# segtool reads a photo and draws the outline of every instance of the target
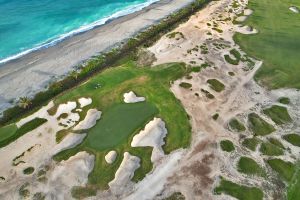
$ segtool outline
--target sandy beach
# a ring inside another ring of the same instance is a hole
[[[60,79],[67,73],[73,70],[75,66],[91,57],[120,44],[123,41],[133,36],[138,32],[154,24],[171,13],[189,4],[192,0],[161,0],[140,11],[134,13],[114,20],[104,25],[94,29],[67,39],[51,47],[30,53],[18,59],[0,65],[0,113],[16,102],[18,98],[24,96],[31,97],[38,92],[47,88],[49,83]],[[130,30],[128,28],[130,24]]]

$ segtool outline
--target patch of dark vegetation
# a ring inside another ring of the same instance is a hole
[[[31,131],[35,129],[46,122],[47,122],[47,120],[42,118],[36,118],[26,123],[16,130],[16,132],[9,137],[1,141],[0,142],[0,147],[3,147],[9,144],[25,134],[26,133]]]
[[[262,200],[263,198],[263,193],[261,190],[261,189],[254,187],[249,187],[244,185],[240,185],[233,182],[227,180],[221,177],[221,180],[219,186],[216,187],[214,191],[215,191],[215,193],[219,195],[222,194],[226,194],[236,198],[240,200]]]
[[[93,186],[88,186],[84,187],[80,186],[74,186],[71,191],[71,194],[73,198],[78,199],[83,199],[88,198],[86,197],[96,196],[97,192],[97,188]]]
[[[284,135],[283,138],[285,140],[291,144],[295,146],[296,146],[300,147],[300,136],[297,134],[286,134],[288,135]]]
[[[234,144],[229,140],[223,140],[220,142],[220,146],[222,150],[227,152],[231,152],[235,150]]]
[[[197,67],[192,67],[191,71],[194,72],[200,72],[201,71],[201,67],[199,66],[195,66]]]
[[[251,158],[247,157],[241,157],[238,162],[237,167],[238,171],[245,174],[249,175],[253,175],[264,176],[265,174],[265,172],[261,166],[255,161]]]
[[[201,88],[201,92],[205,94],[205,96],[209,99],[214,99],[215,98],[214,95],[212,95],[209,91],[202,89]]]
[[[278,103],[279,102],[283,104],[287,104],[286,105],[290,104],[290,99],[287,97],[282,97],[278,99]]]
[[[178,85],[181,87],[186,89],[190,89],[192,86],[192,84],[186,82],[182,82]]]
[[[235,76],[235,73],[233,72],[228,72],[228,75],[233,76]]]
[[[42,192],[38,192],[34,194],[32,200],[44,200],[46,198],[45,194],[42,193]]]
[[[212,117],[215,121],[219,118],[219,114],[217,113],[215,113]]]
[[[265,142],[261,144],[260,151],[263,154],[269,156],[279,156],[284,154],[284,151],[282,149],[275,145],[269,142]]]
[[[34,168],[32,167],[27,167],[29,168],[25,168],[23,171],[24,174],[28,175],[33,173],[34,172]]]
[[[30,192],[27,188],[29,185],[28,181],[27,183],[23,184],[19,189],[19,193],[20,197],[24,198],[25,199],[29,197],[30,196]]]
[[[229,121],[229,125],[230,129],[235,131],[240,132],[245,131],[246,129],[243,123],[242,123],[238,120],[235,118],[234,118]]]
[[[185,200],[185,198],[183,194],[179,192],[176,192],[174,193],[170,196],[166,198],[162,199],[165,200]]]
[[[242,145],[249,149],[253,151],[255,151],[257,147],[261,141],[257,138],[255,137],[251,137],[253,138],[248,138],[244,139],[244,142],[243,140]]]
[[[249,127],[256,137],[257,136],[264,136],[269,134],[275,131],[275,128],[270,124],[264,120],[258,115],[255,113],[250,113],[248,116]]]
[[[230,52],[231,56],[227,54],[225,55],[224,56],[225,59],[227,63],[234,65],[238,65],[241,59],[241,54],[235,49],[234,49],[230,50]],[[235,58],[230,57],[232,56]]]
[[[168,37],[170,39],[174,39],[178,40],[183,39],[185,38],[182,32],[172,32],[166,35],[166,37]]]
[[[282,149],[285,149],[284,145],[277,139],[275,138],[268,138],[269,142],[274,145]]]
[[[274,105],[271,107],[263,110],[264,114],[265,114],[271,118],[276,124],[281,125],[292,121],[292,120],[288,112],[286,107],[278,106],[279,105]]]
[[[207,81],[207,82],[211,88],[217,92],[220,92],[224,90],[225,89],[225,85],[218,80],[216,79],[210,79],[208,80]]]
[[[273,170],[277,172],[281,178],[283,178],[287,181],[291,181],[295,172],[295,165],[293,163],[284,161],[280,159],[269,159],[271,160],[267,160],[267,162]]]

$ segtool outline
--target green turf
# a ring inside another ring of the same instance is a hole
[[[36,118],[26,123],[19,128],[17,128],[15,124],[14,124],[1,128],[0,135],[2,137],[0,141],[0,147],[6,146],[7,145],[14,141],[25,134],[35,129],[46,122],[48,120],[40,118]]]
[[[271,107],[263,110],[264,114],[265,114],[271,118],[276,124],[281,125],[285,123],[291,122],[292,120],[290,116],[286,107],[278,106],[279,105],[274,105]]]
[[[258,138],[254,137],[252,138],[248,138],[244,139],[244,142],[243,140],[242,145],[249,149],[253,151],[255,151],[260,142],[260,140]]]
[[[207,81],[207,82],[211,88],[217,92],[220,92],[224,90],[225,89],[225,85],[223,83],[216,79],[210,79],[208,80]]]
[[[267,162],[273,170],[277,172],[279,175],[279,176],[283,178],[287,181],[291,181],[295,172],[295,165],[293,163],[281,160],[282,159],[271,159],[267,161]]]
[[[300,136],[297,134],[286,134],[288,135],[284,135],[283,138],[284,139],[288,142],[295,146],[296,146],[300,147]]]
[[[226,180],[223,178],[222,177],[220,184],[220,185],[215,188],[215,193],[218,194],[226,194],[236,198],[239,200],[262,200],[263,198],[263,192],[258,188],[254,187],[250,187],[242,185],[239,185],[230,181]]]
[[[260,151],[262,154],[270,156],[276,156],[283,155],[284,153],[284,151],[282,149],[275,145],[269,142],[265,142],[261,144]]]
[[[241,157],[238,162],[237,165],[237,170],[242,173],[249,175],[256,175],[263,176],[265,173],[263,169],[257,162],[252,159],[248,157]]]
[[[235,150],[234,144],[229,140],[223,140],[220,142],[220,146],[222,150],[227,152],[231,152]]]
[[[140,131],[154,116],[162,118],[165,121],[168,132],[163,148],[166,153],[168,153],[179,148],[185,148],[189,146],[191,135],[191,129],[187,115],[181,104],[176,98],[170,90],[170,83],[179,78],[187,75],[191,71],[182,64],[175,63],[158,66],[154,68],[142,67],[138,67],[130,60],[122,63],[122,66],[108,69],[92,78],[87,82],[55,99],[55,105],[69,101],[74,101],[81,97],[91,97],[93,100],[92,104],[86,107],[80,114],[82,120],[88,108],[96,108],[102,111],[101,119],[97,122],[96,126],[87,131],[88,134],[84,141],[77,147],[61,152],[54,157],[55,160],[64,160],[80,151],[86,151],[96,155],[95,166],[89,177],[89,185],[104,189],[107,188],[107,183],[112,180],[117,169],[122,161],[124,152],[128,152],[133,155],[138,156],[141,160],[141,167],[136,170],[132,181],[140,181],[152,168],[151,156],[152,148],[148,147],[132,148],[130,144],[134,135]],[[138,96],[142,96],[146,98],[146,102],[131,104],[125,104],[123,101],[123,93],[133,90]],[[109,165],[104,161],[104,156],[112,149],[116,150],[118,155],[114,163]],[[63,132],[57,138],[64,137]]]
[[[273,89],[277,88],[286,87],[300,88],[300,81],[299,77],[300,71],[299,59],[300,45],[300,28],[299,23],[300,19],[300,15],[289,10],[289,7],[293,5],[300,7],[300,2],[297,0],[282,0],[278,1],[270,0],[250,0],[248,7],[254,11],[254,12],[245,23],[259,30],[259,34],[251,35],[236,34],[234,38],[235,40],[247,54],[263,61],[263,66],[258,71],[255,77],[256,80]]]
[[[245,126],[240,121],[235,118],[234,118],[229,121],[229,125],[230,129],[235,130],[233,131],[241,132],[246,130]]]
[[[126,141],[130,134],[134,132],[139,129],[141,124],[144,124],[152,119],[158,112],[157,108],[153,105],[146,102],[130,104],[119,104],[115,105],[109,110],[101,116],[101,120],[92,128],[88,132],[88,137],[86,141],[87,148],[91,148],[99,151],[104,150],[111,148],[115,148]]]
[[[300,188],[299,190],[300,186],[300,165],[299,161],[296,168],[296,172],[295,172],[293,177],[288,187],[287,198],[289,200],[293,200],[300,199]]]
[[[250,113],[248,116],[249,126],[251,130],[254,134],[256,136],[261,135],[259,136],[264,136],[269,134],[275,131],[275,129],[272,125],[268,123],[260,117],[255,113]]]

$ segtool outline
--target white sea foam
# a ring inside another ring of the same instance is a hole
[[[7,62],[21,57],[32,52],[42,49],[50,47],[55,45],[59,42],[63,41],[63,40],[78,34],[84,32],[88,31],[96,27],[103,25],[108,22],[114,19],[139,11],[148,6],[154,3],[160,1],[158,0],[149,0],[149,1],[135,5],[130,6],[109,16],[105,17],[87,25],[84,25],[74,30],[67,33],[65,33],[52,40],[39,44],[35,47],[21,52],[19,53],[0,60],[0,64],[6,63]]]

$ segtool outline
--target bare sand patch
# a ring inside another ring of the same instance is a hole
[[[145,147],[149,146],[154,148],[153,149],[151,157],[151,161],[153,162],[157,161],[164,156],[164,152],[161,146],[165,144],[164,139],[165,138],[167,134],[167,130],[165,126],[165,123],[159,118],[155,118],[147,124],[144,129],[134,136],[132,141],[131,144],[132,147]]]
[[[245,9],[244,11],[244,15],[248,16],[252,14],[253,12],[253,10],[249,9]]]
[[[291,6],[289,9],[293,12],[296,13],[300,13],[300,9],[299,8],[295,6]]]
[[[54,147],[53,151],[53,155],[54,155],[64,150],[72,148],[76,146],[81,143],[86,136],[86,134],[79,134],[71,133],[67,135],[59,144]]]
[[[101,111],[99,111],[96,109],[92,109],[88,110],[86,115],[85,118],[74,127],[73,130],[82,130],[89,129],[94,126],[95,126],[97,121],[100,119],[101,115]]]
[[[127,103],[134,103],[141,102],[145,101],[145,97],[137,97],[135,93],[132,91],[131,91],[127,93],[124,93],[124,102]]]
[[[112,164],[115,160],[117,156],[117,152],[113,150],[109,152],[105,155],[105,160],[108,164]]]
[[[82,108],[86,106],[91,104],[92,103],[92,99],[91,98],[87,98],[81,97],[83,98],[79,98],[78,101],[80,105],[80,108]]]
[[[244,22],[247,18],[247,16],[240,16],[236,18],[235,21],[240,22]]]

